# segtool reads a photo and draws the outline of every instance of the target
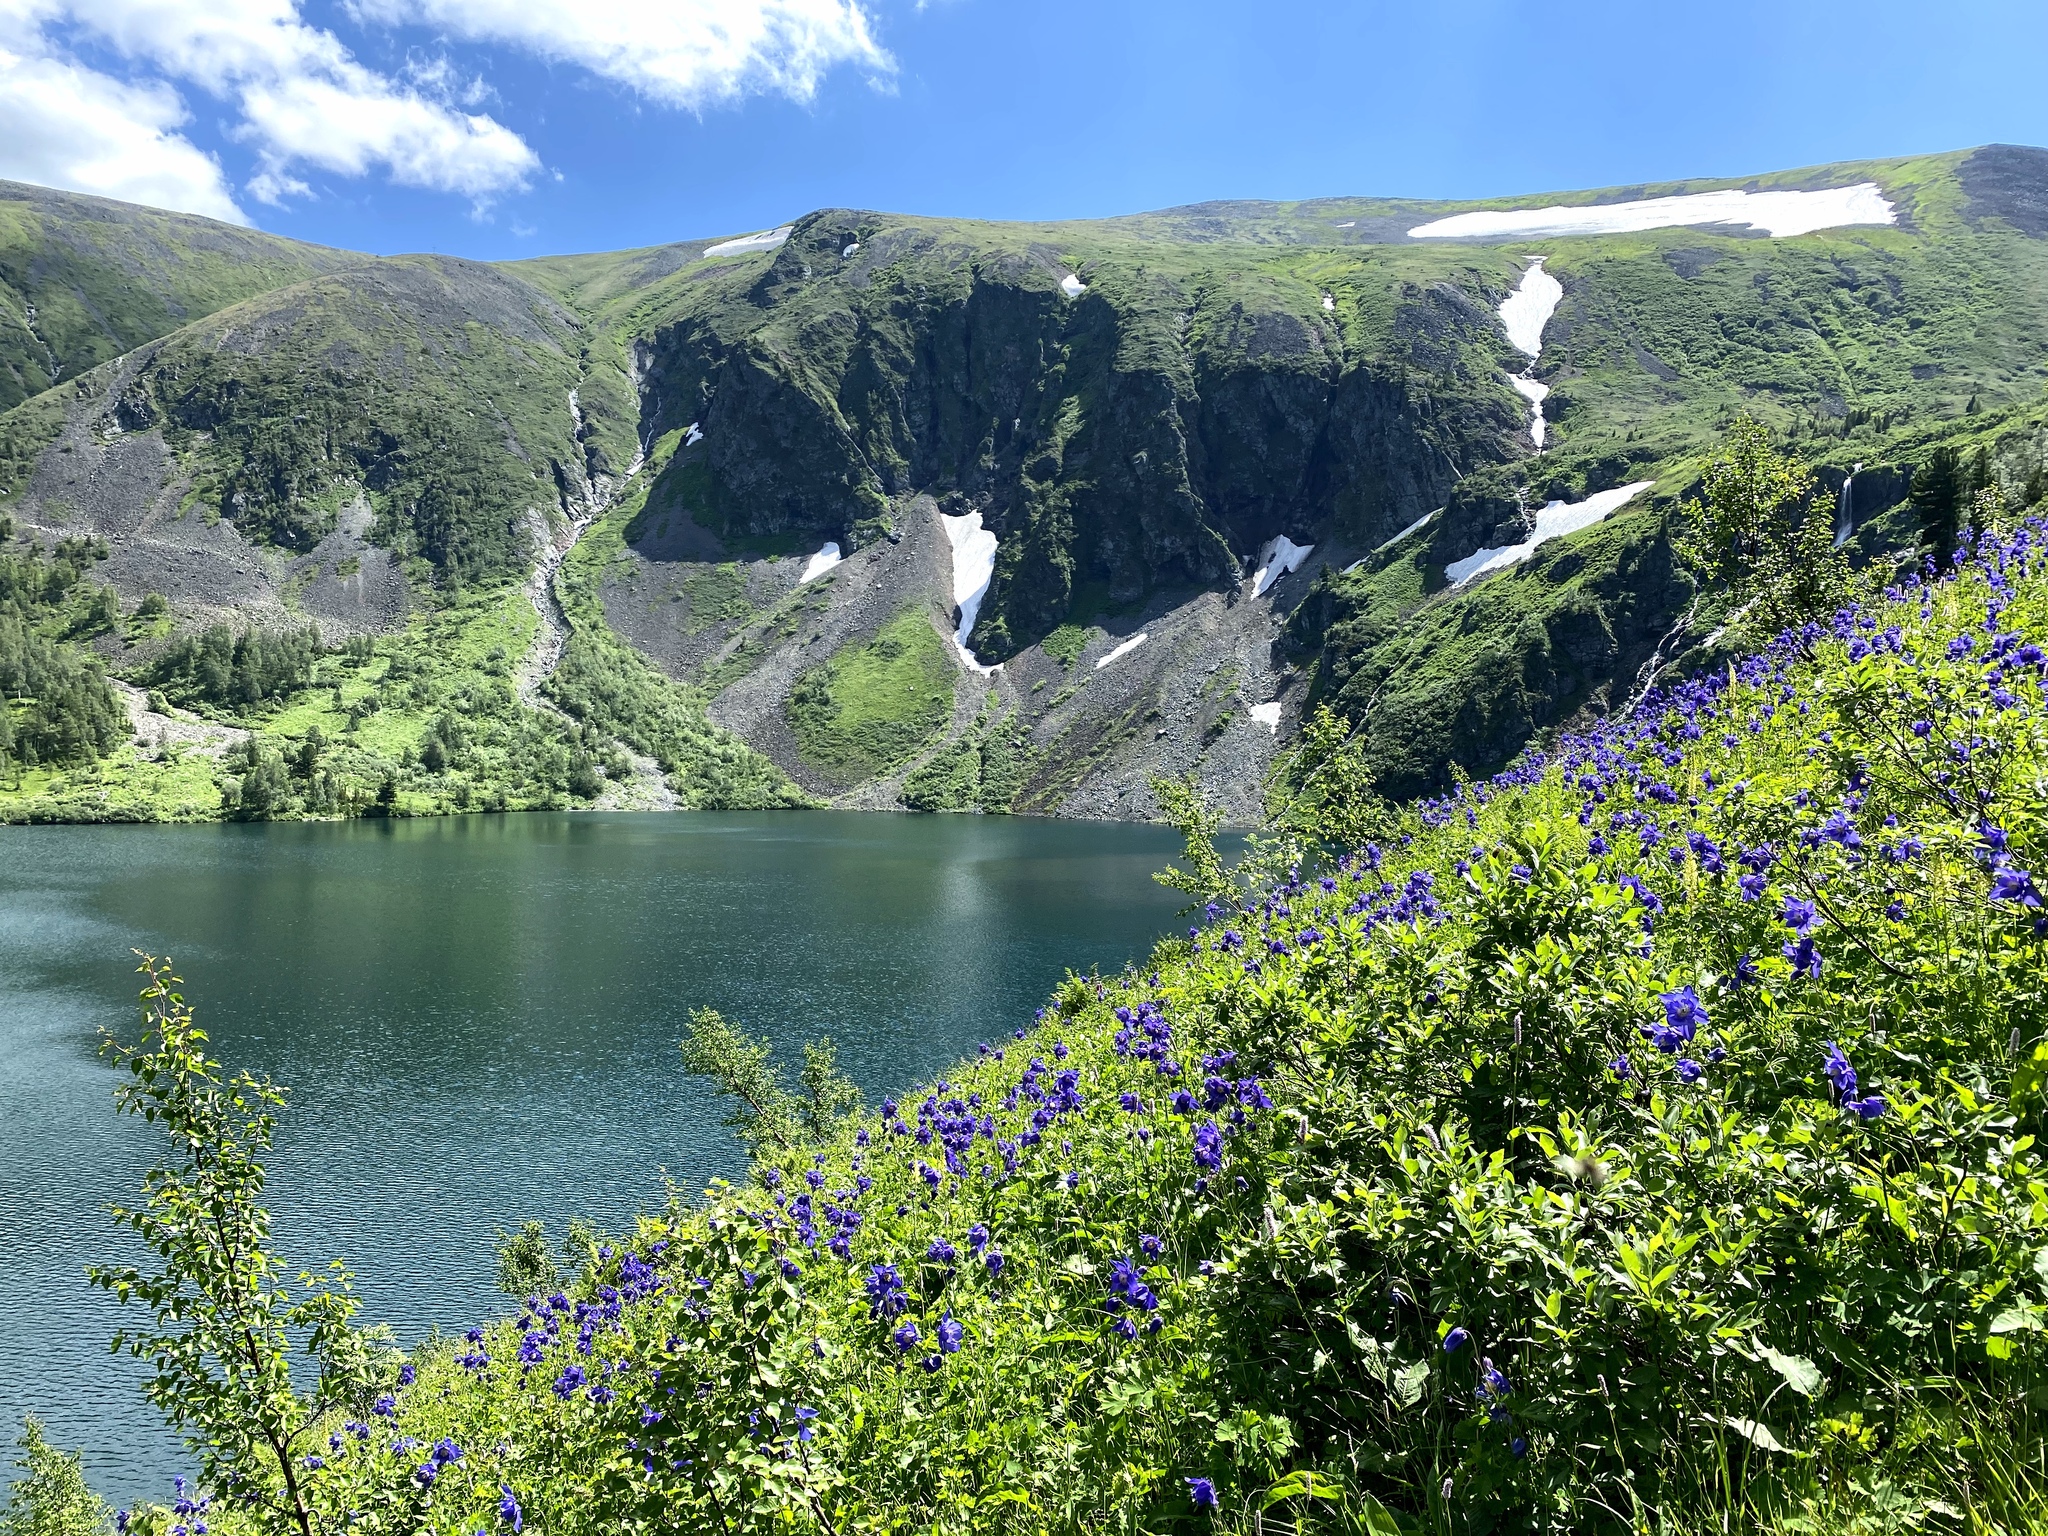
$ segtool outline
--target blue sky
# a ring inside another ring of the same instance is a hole
[[[487,258],[622,247],[761,228],[826,204],[990,218],[1086,217],[1216,198],[1370,194],[1484,196],[1757,171],[2008,141],[2048,145],[2048,100],[2037,75],[2048,50],[2048,7],[2036,0],[1688,5],[1473,0],[1459,5],[1117,0],[1065,5],[1008,0],[272,0],[0,0],[0,175],[187,207],[301,238],[375,251],[434,249]]]

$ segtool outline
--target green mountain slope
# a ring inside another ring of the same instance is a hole
[[[253,295],[364,262],[362,255],[281,239],[203,218],[11,182],[0,182],[0,411],[171,330]]]
[[[1466,205],[1360,199],[1206,206],[1104,220],[1014,226],[829,209],[796,220],[783,240],[707,241],[490,266],[432,257],[369,259],[273,288],[298,246],[225,260],[259,293],[134,348],[0,415],[0,487],[22,535],[86,530],[113,541],[105,573],[128,602],[165,592],[177,627],[220,622],[390,633],[437,594],[515,583],[593,526],[607,550],[567,625],[639,653],[640,664],[815,795],[851,805],[938,804],[924,787],[1003,724],[1004,789],[973,804],[1094,815],[1148,815],[1151,776],[1192,774],[1235,815],[1251,817],[1274,752],[1319,701],[1359,726],[1389,792],[1411,794],[1502,763],[1532,737],[1629,695],[1644,667],[1687,654],[1722,622],[1670,560],[1665,525],[1708,443],[1745,411],[1821,466],[1830,493],[1858,467],[1851,521],[1865,557],[1893,538],[1912,473],[1945,444],[2022,506],[2042,494],[2048,349],[2048,151],[2000,147],[1932,157]],[[1469,243],[1411,238],[1417,224],[1486,207],[1582,206],[1717,191],[1807,190],[1876,184],[1898,220],[1778,238],[1724,225]],[[952,704],[853,779],[804,747],[858,729],[865,704],[830,686],[910,611],[943,637],[960,622],[951,540],[976,516],[997,547]],[[1652,487],[1611,518],[1498,575],[1459,585],[1446,568],[1526,538],[1539,508],[1643,480]],[[1530,376],[1549,389],[1540,453],[1497,309],[1538,255],[1563,289]],[[1257,591],[1249,573],[1277,537],[1311,551]],[[800,578],[828,541],[846,558],[813,584]],[[44,245],[99,238],[82,212]],[[167,295],[204,262],[150,278]]]

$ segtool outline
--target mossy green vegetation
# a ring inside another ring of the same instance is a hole
[[[1026,721],[1015,712],[1004,712],[990,703],[967,733],[906,775],[900,800],[910,810],[931,812],[979,810],[990,814],[1010,811],[1031,774],[1034,756]]]
[[[805,761],[830,776],[849,783],[879,775],[904,762],[934,738],[951,719],[957,671],[928,613],[919,605],[900,612],[865,643],[847,646],[798,678],[789,695],[786,716]]]
[[[759,1128],[750,1175],[603,1241],[564,1290],[418,1354],[402,1389],[374,1381],[312,1423],[339,1436],[300,1481],[312,1518],[380,1531],[897,1531],[908,1510],[933,1531],[1535,1531],[1862,1532],[1877,1507],[1905,1528],[2032,1529],[2048,1492],[2040,1467],[2048,1288],[2039,1137],[2048,1119],[2048,907],[2035,875],[2048,853],[2048,523],[1987,539],[1955,578],[1896,586],[1452,796],[1383,817],[1384,835],[1350,847],[1320,810],[1219,889],[1193,930],[1118,977],[1070,977],[1033,1023],[871,1112],[824,1111],[802,1131],[768,1060],[700,1044],[696,1063],[740,1094],[739,1121]],[[267,1460],[250,1456],[216,1487],[218,1522],[266,1528]]]

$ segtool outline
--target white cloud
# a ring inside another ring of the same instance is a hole
[[[0,176],[184,211],[238,223],[248,223],[227,185],[219,165],[177,131],[187,117],[175,93],[159,85],[130,85],[47,52],[32,29],[9,25],[20,18],[0,9]]]
[[[0,38],[12,40],[43,67],[45,114],[58,122],[95,113],[109,94],[132,104],[125,120],[108,128],[113,140],[136,133],[132,121],[155,127],[159,158],[211,161],[171,129],[185,114],[168,87],[154,80],[128,85],[83,67],[62,48],[65,38],[89,34],[143,69],[193,85],[240,109],[228,132],[255,150],[256,168],[247,190],[267,203],[311,191],[298,169],[313,168],[353,177],[381,169],[396,183],[483,199],[524,185],[539,167],[538,158],[518,135],[490,117],[457,110],[432,76],[404,85],[364,67],[332,33],[305,24],[292,0],[0,0]],[[38,178],[84,188],[83,177],[57,166]],[[233,208],[214,166],[214,213]],[[17,103],[0,101],[0,123]]]
[[[575,64],[665,104],[696,109],[759,92],[809,101],[824,76],[836,66],[854,65],[882,77],[894,71],[894,61],[874,39],[868,17],[856,0],[579,0],[356,0],[355,10],[368,19],[435,26],[462,38],[507,43],[550,60]]]

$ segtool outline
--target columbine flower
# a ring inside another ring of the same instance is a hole
[[[893,1338],[900,1352],[908,1354],[920,1340],[921,1334],[914,1320],[907,1319],[894,1331]]]
[[[1155,1235],[1141,1234],[1138,1241],[1140,1250],[1149,1257],[1157,1258],[1163,1254],[1164,1246],[1163,1240]]]
[[[395,1398],[392,1394],[386,1393],[379,1396],[373,1404],[372,1410],[374,1414],[390,1418],[395,1418],[396,1409]]]
[[[1873,1094],[1864,1098],[1847,1100],[1845,1107],[1852,1110],[1864,1121],[1874,1120],[1885,1114],[1889,1107],[1888,1102],[1882,1095]]]
[[[397,1377],[399,1387],[407,1387],[413,1384],[416,1378],[415,1368],[410,1362],[401,1367]]]
[[[1455,1353],[1471,1340],[1467,1330],[1461,1327],[1453,1327],[1442,1340],[1442,1349],[1447,1354]]]
[[[1190,1499],[1195,1508],[1214,1511],[1218,1506],[1217,1496],[1212,1481],[1203,1477],[1187,1477],[1186,1481],[1189,1487]]]
[[[1809,933],[1816,920],[1816,911],[1814,903],[1788,895],[1784,900],[1781,920],[1796,933],[1803,936]]]
[[[957,1252],[949,1242],[942,1237],[934,1238],[928,1249],[926,1257],[929,1262],[949,1265],[957,1261]]]
[[[1994,872],[1989,895],[1993,901],[2015,901],[2025,908],[2038,908],[2042,906],[2042,898],[2028,871],[2004,866]]]
[[[1214,1121],[1207,1121],[1195,1128],[1193,1135],[1193,1159],[1196,1167],[1215,1172],[1220,1166],[1222,1155],[1221,1132]]]
[[[964,1327],[948,1313],[942,1319],[936,1327],[935,1336],[940,1351],[944,1354],[951,1354],[959,1351],[964,1340]]]
[[[989,1275],[992,1279],[999,1276],[1004,1266],[1006,1261],[1002,1253],[998,1250],[990,1249],[985,1256],[984,1261]]]
[[[797,1438],[801,1442],[808,1443],[814,1439],[814,1430],[810,1422],[817,1417],[817,1409],[797,1405],[792,1412],[800,1427]]]
[[[582,1368],[572,1364],[564,1369],[553,1385],[553,1390],[557,1396],[566,1401],[585,1385],[587,1378]]]
[[[1823,1072],[1831,1081],[1838,1095],[1845,1101],[1856,1093],[1858,1084],[1857,1073],[1846,1056],[1834,1042],[1826,1042]]]
[[[1814,940],[1809,936],[1801,936],[1796,943],[1787,943],[1781,946],[1781,954],[1791,965],[1796,976],[1802,974],[1813,980],[1817,980],[1821,973],[1822,959]]]
[[[1680,1058],[1676,1064],[1678,1076],[1681,1082],[1686,1085],[1696,1084],[1704,1074],[1704,1067],[1698,1062],[1689,1058]]]

